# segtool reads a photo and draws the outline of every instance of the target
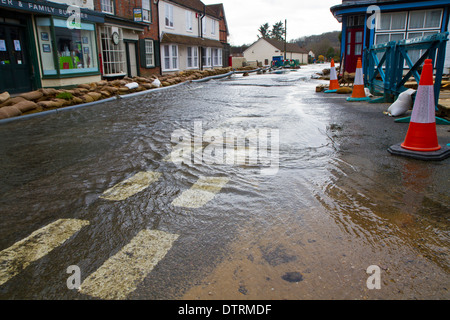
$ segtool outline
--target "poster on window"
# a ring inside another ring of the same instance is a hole
[[[6,49],[6,44],[5,40],[1,39],[0,40],[0,52],[8,51]]]
[[[20,40],[14,40],[14,47],[16,52],[17,52],[21,51],[21,47]]]
[[[142,8],[134,8],[133,11],[134,21],[137,22],[141,22],[143,21],[142,14]]]

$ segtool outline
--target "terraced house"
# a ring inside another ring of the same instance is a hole
[[[147,76],[153,74],[160,74],[159,43],[157,5],[155,1],[151,0],[136,0],[132,1],[122,0],[94,0],[96,12],[101,12],[104,16],[104,23],[98,23],[98,33],[101,71],[104,78],[116,78],[126,76]]]
[[[224,58],[224,49],[230,48],[227,45],[227,39],[228,33],[223,5],[219,7],[216,5],[208,6],[198,0],[159,0],[159,13],[161,52],[161,65],[162,73],[169,73],[183,70],[198,69],[210,69],[223,67],[228,65],[228,55]]]
[[[94,82],[103,79],[112,79],[127,76],[145,76],[161,73],[159,54],[159,38],[157,4],[154,0],[54,0],[50,1],[40,0],[0,0],[0,92],[19,93],[47,87],[58,88],[65,88],[84,83]]]

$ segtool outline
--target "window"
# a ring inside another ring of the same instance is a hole
[[[165,26],[171,28],[175,27],[174,26],[173,13],[173,6],[169,4],[166,3],[165,6]]]
[[[378,23],[376,28],[379,31],[406,30],[407,12],[397,12],[395,13],[381,13],[381,18],[379,19],[382,20]]]
[[[145,60],[146,66],[147,68],[156,66],[155,65],[154,50],[154,44],[153,40],[145,39],[144,41],[145,45],[145,49],[144,47],[145,53]]]
[[[365,16],[361,15],[363,16],[349,16],[347,22],[347,26],[349,27],[353,27],[364,26],[365,18]]]
[[[426,32],[412,32],[408,33],[407,38],[410,39],[418,38],[422,37],[429,36],[439,33],[438,31],[430,31]],[[411,50],[407,52],[413,64],[415,64],[420,58],[423,55],[424,51],[422,50]],[[407,65],[405,61],[405,63],[405,68]]]
[[[215,35],[216,31],[216,22],[215,20],[211,20],[211,34],[214,35]]]
[[[359,31],[355,33],[355,55],[362,55],[362,48],[363,36],[363,32],[361,31]]]
[[[178,68],[178,47],[175,45],[164,45],[163,49],[164,57],[164,69],[165,71],[172,70],[177,70]]]
[[[412,11],[410,14],[409,25],[409,29],[440,29],[441,25],[442,15],[442,9],[435,9],[437,10],[419,11]]]
[[[105,13],[114,14],[114,0],[101,0],[101,11]]]
[[[125,75],[127,70],[126,63],[126,59],[125,48],[123,40],[122,29],[117,27],[107,26],[100,27],[101,45],[102,50],[103,72],[104,76],[118,76]],[[113,33],[117,33],[119,36],[119,43],[116,45],[111,41]]]
[[[203,48],[202,51],[202,65],[206,67],[211,67],[211,48]]]
[[[202,19],[202,34],[205,35],[206,35],[207,29],[207,18],[205,17],[203,18]]]
[[[90,23],[81,23],[80,28],[76,29],[71,29],[67,28],[66,20],[58,19],[53,19],[53,29],[50,18],[43,18],[37,17],[36,22],[37,29],[39,36],[39,45],[43,74],[45,76],[76,74],[99,71],[97,60],[97,54],[95,32],[95,25]],[[54,60],[57,56],[57,61]]]
[[[389,33],[385,34],[376,34],[375,44],[381,44],[393,41],[399,41],[405,39],[405,33]]]
[[[350,55],[351,53],[351,46],[352,38],[352,34],[353,33],[349,32],[347,34],[347,55]]]
[[[198,68],[198,47],[187,47],[187,67],[190,68]]]
[[[193,32],[193,13],[190,11],[186,11],[186,30],[189,32]]]
[[[142,11],[143,21],[151,23],[152,21],[151,6],[150,1],[152,0],[142,0]]]
[[[212,50],[213,58],[213,65],[216,66],[222,66],[222,50],[219,48],[215,48]]]

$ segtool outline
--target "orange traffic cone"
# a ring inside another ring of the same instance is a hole
[[[412,113],[409,128],[404,142],[401,146],[406,149],[416,151],[436,151],[441,149],[438,143],[436,127],[435,112],[434,102],[435,104],[434,94],[433,68],[431,59],[427,59],[425,62],[420,80],[415,102]]]
[[[364,101],[371,100],[370,97],[367,97],[365,92],[362,67],[362,62],[360,58],[358,58],[356,71],[354,83],[353,87],[352,96],[348,98],[347,97],[347,101]]]
[[[391,147],[389,150],[392,154],[403,155],[422,160],[443,160],[450,155],[450,148],[447,146],[441,147],[438,142],[436,126],[435,103],[434,91],[433,70],[432,59],[427,59],[424,64],[418,88],[407,134],[404,142],[400,144]]]
[[[338,91],[336,90],[340,88],[340,86],[338,80],[337,74],[335,66],[335,62],[333,58],[331,61],[330,77],[330,81],[329,90],[326,90],[325,93],[334,93]]]

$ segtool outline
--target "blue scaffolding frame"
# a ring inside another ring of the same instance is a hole
[[[394,102],[397,97],[403,92],[407,90],[405,86],[406,83],[412,76],[418,84],[420,81],[420,69],[426,59],[432,59],[435,72],[435,82],[434,86],[435,100],[435,107],[437,111],[438,104],[445,61],[446,49],[446,43],[448,40],[449,31],[437,34],[413,39],[402,40],[397,42],[390,42],[372,46],[365,50],[364,61],[364,80],[366,85],[374,96],[381,96],[380,98],[374,99],[370,103],[389,102]],[[414,64],[409,54],[412,50],[422,50],[422,54]],[[443,119],[437,118],[437,122],[443,124],[450,124],[450,122]],[[397,119],[396,122],[408,122],[409,118]],[[405,63],[408,71],[405,75]]]

